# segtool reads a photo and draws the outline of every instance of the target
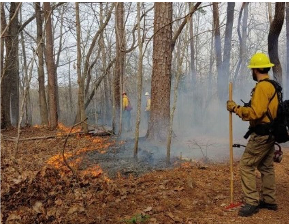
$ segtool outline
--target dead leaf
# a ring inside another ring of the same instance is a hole
[[[16,184],[19,184],[22,180],[22,176],[20,175],[18,175],[18,177],[13,179],[12,181]]]
[[[174,188],[174,191],[180,191],[184,190],[184,187],[179,187],[181,186]]]
[[[74,206],[69,209],[68,214],[72,214],[76,212],[84,212],[85,210],[83,206],[77,205],[79,206]]]
[[[147,212],[148,212],[152,210],[152,207],[148,207],[142,211]]]
[[[55,202],[55,204],[59,206],[63,204],[63,201],[61,199],[57,199]]]
[[[182,221],[179,217],[175,216],[170,212],[166,214],[174,221],[177,222],[182,222]]]
[[[12,221],[21,220],[21,216],[17,214],[13,214],[13,213],[10,215],[9,216],[7,219],[7,223],[9,221]]]
[[[42,202],[38,201],[37,200],[33,206],[33,209],[37,214],[42,213],[44,213],[44,210]]]

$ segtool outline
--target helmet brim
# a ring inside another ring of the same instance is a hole
[[[275,66],[275,64],[271,63],[263,65],[252,65],[246,66],[249,68],[269,68]]]

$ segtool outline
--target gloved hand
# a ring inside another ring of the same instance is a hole
[[[230,112],[236,112],[234,111],[235,109],[238,105],[233,101],[228,100],[227,103],[227,110]]]

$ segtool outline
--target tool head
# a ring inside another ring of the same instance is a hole
[[[234,210],[239,208],[244,204],[242,202],[238,202],[236,203],[230,203],[227,207],[226,205],[225,209],[231,211],[229,210]]]

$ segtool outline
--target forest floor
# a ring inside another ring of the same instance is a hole
[[[154,159],[153,151],[155,146],[147,146],[152,150],[140,149],[138,162],[133,159],[132,142],[111,137],[84,136],[73,132],[68,139],[64,150],[64,145],[69,128],[62,127],[54,132],[40,127],[23,128],[17,151],[15,140],[18,130],[1,131],[1,223],[19,223],[23,224],[40,223],[95,223],[100,224],[113,223],[150,223],[154,224],[181,223],[254,223],[289,223],[289,148],[283,148],[284,154],[283,161],[279,164],[275,164],[277,192],[278,211],[262,210],[252,217],[244,218],[237,215],[239,209],[226,209],[230,204],[230,165],[227,161],[215,163],[208,161],[185,161],[181,158],[172,158],[172,165],[167,167],[164,159]],[[235,158],[234,165],[234,203],[241,202],[243,198],[240,184],[239,161]],[[256,171],[257,183],[260,187],[260,175]],[[63,155],[66,159],[67,165],[63,160]]]

